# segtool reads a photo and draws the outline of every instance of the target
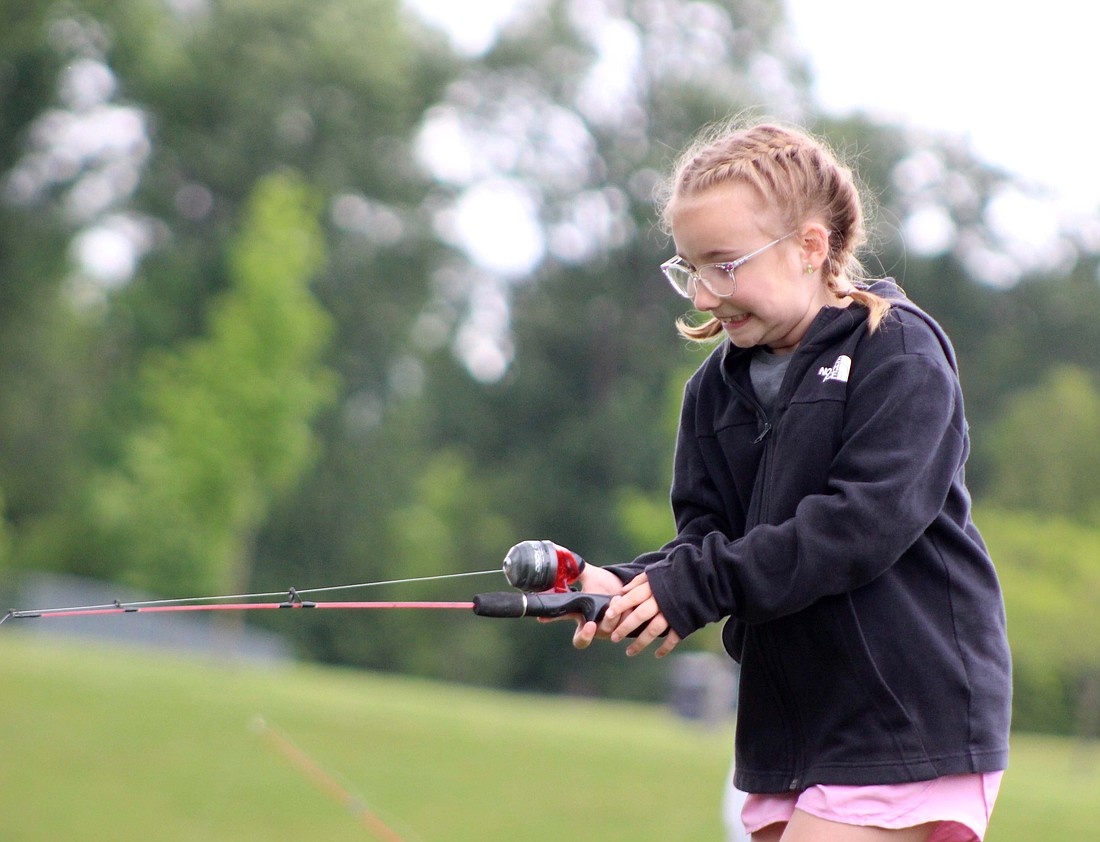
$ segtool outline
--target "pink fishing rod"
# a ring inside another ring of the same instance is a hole
[[[404,610],[471,610],[479,616],[505,618],[530,617],[552,618],[575,614],[597,621],[602,618],[610,601],[610,596],[568,590],[579,577],[586,563],[578,555],[549,541],[526,541],[514,546],[505,558],[503,571],[510,584],[521,590],[478,594],[470,601],[317,601],[304,599],[302,595],[340,590],[484,575],[499,572],[493,570],[305,589],[290,588],[287,592],[278,592],[159,600],[9,611],[0,621],[124,614],[268,610],[284,609]],[[284,597],[279,601],[241,601],[277,597]]]

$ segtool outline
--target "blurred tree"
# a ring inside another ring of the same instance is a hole
[[[329,331],[329,317],[312,298],[307,286],[324,259],[313,199],[297,178],[273,176],[259,183],[231,256],[231,286],[214,300],[207,333],[171,353],[153,353],[143,367],[140,391],[145,412],[133,436],[126,442],[121,470],[107,475],[92,502],[113,541],[124,580],[159,593],[238,592],[248,585],[255,536],[276,500],[293,488],[316,455],[318,445],[310,425],[321,406],[331,398],[335,380],[320,362]]]
[[[10,563],[10,549],[11,551],[9,529],[6,516],[6,507],[2,487],[0,487],[0,570],[7,569]]]
[[[397,570],[418,571],[419,575],[444,575],[458,572],[492,570],[502,558],[501,547],[510,547],[515,533],[513,525],[496,511],[499,499],[490,493],[491,481],[456,451],[444,449],[424,454],[410,500],[389,518]],[[428,625],[409,615],[387,623],[387,636],[400,643],[398,661],[405,670],[457,679],[474,676],[483,683],[497,683],[507,670],[508,638],[513,630],[501,623],[478,622],[462,617],[442,628],[438,620]],[[501,578],[466,581],[461,587],[467,590],[503,590]]]
[[[1050,368],[1037,385],[1014,393],[1004,402],[1003,415],[987,435],[987,445],[992,454],[992,480],[986,494],[988,500],[1002,507],[1066,517],[1084,523],[1100,525],[1100,395],[1093,376],[1083,369],[1064,365]]]
[[[972,310],[988,328],[979,332],[959,330],[960,343],[966,343],[963,373],[975,447],[971,480],[976,496],[996,495],[996,469],[1005,458],[998,456],[995,429],[1020,393],[1040,386],[1052,367],[1069,366],[1094,379],[1100,375],[1100,343],[1096,339],[1096,326],[1100,320],[1100,288],[1097,255],[1082,255],[1068,274],[1039,276],[1002,291],[975,288]],[[959,309],[951,318],[965,322],[964,311]],[[1069,447],[1074,436],[1064,442]]]
[[[1023,730],[1075,733],[1083,739],[1095,739],[1100,733],[1100,617],[1095,609],[1100,593],[1100,530],[1060,516],[1017,509],[982,507],[975,516],[998,567],[1005,595],[1016,678],[1014,726]]]
[[[13,174],[28,137],[45,129],[35,122],[54,91],[66,60],[54,46],[52,3],[0,2],[0,107],[0,476],[3,476],[9,516],[14,531],[36,512],[49,508],[64,489],[79,483],[87,459],[81,434],[94,413],[95,385],[103,371],[102,360],[88,349],[96,338],[95,328],[71,310],[62,284],[72,226],[62,215],[27,212],[20,202],[25,182]]]
[[[5,470],[14,526],[24,537],[26,563],[64,565],[111,576],[114,554],[90,552],[79,511],[88,509],[83,480],[92,469],[117,464],[139,406],[135,374],[150,349],[171,349],[204,331],[211,298],[231,283],[230,240],[239,229],[245,198],[267,173],[291,165],[313,184],[325,208],[319,219],[329,260],[313,289],[335,321],[328,362],[342,374],[340,402],[323,418],[324,460],[351,457],[363,470],[322,462],[309,485],[352,522],[372,497],[384,501],[389,475],[365,440],[379,424],[385,407],[409,389],[402,365],[410,318],[429,292],[428,271],[437,248],[419,210],[426,189],[406,139],[451,61],[438,38],[416,27],[393,0],[299,2],[164,4],[160,0],[80,1],[71,3],[31,2],[8,14],[0,43],[0,96],[5,97],[0,136],[5,186],[1,237],[13,241],[0,250],[4,329],[0,334],[0,464]],[[322,553],[263,565],[286,570],[299,563],[325,564],[346,539],[350,565],[361,564],[364,536],[347,531],[318,541]],[[324,529],[324,516],[302,505],[293,509],[290,528],[296,536]],[[384,518],[377,517],[375,536],[385,534]],[[317,490],[315,480],[338,486]]]

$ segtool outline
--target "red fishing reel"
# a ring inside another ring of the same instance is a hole
[[[585,565],[585,561],[577,554],[548,540],[529,540],[518,543],[509,550],[503,562],[504,575],[512,586],[527,593],[550,591],[561,593],[569,591],[571,585],[577,581]]]

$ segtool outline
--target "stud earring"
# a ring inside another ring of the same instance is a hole
[[[812,264],[808,263],[806,264],[805,273],[808,275],[814,274],[815,270]]]

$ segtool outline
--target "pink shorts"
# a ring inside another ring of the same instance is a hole
[[[803,791],[786,794],[748,794],[742,810],[742,821],[750,834],[772,824],[788,822],[796,809],[826,820],[845,824],[897,829],[935,822],[940,823],[928,842],[980,842],[984,837],[1004,772],[948,776],[928,781],[894,785],[862,786],[817,785]]]

